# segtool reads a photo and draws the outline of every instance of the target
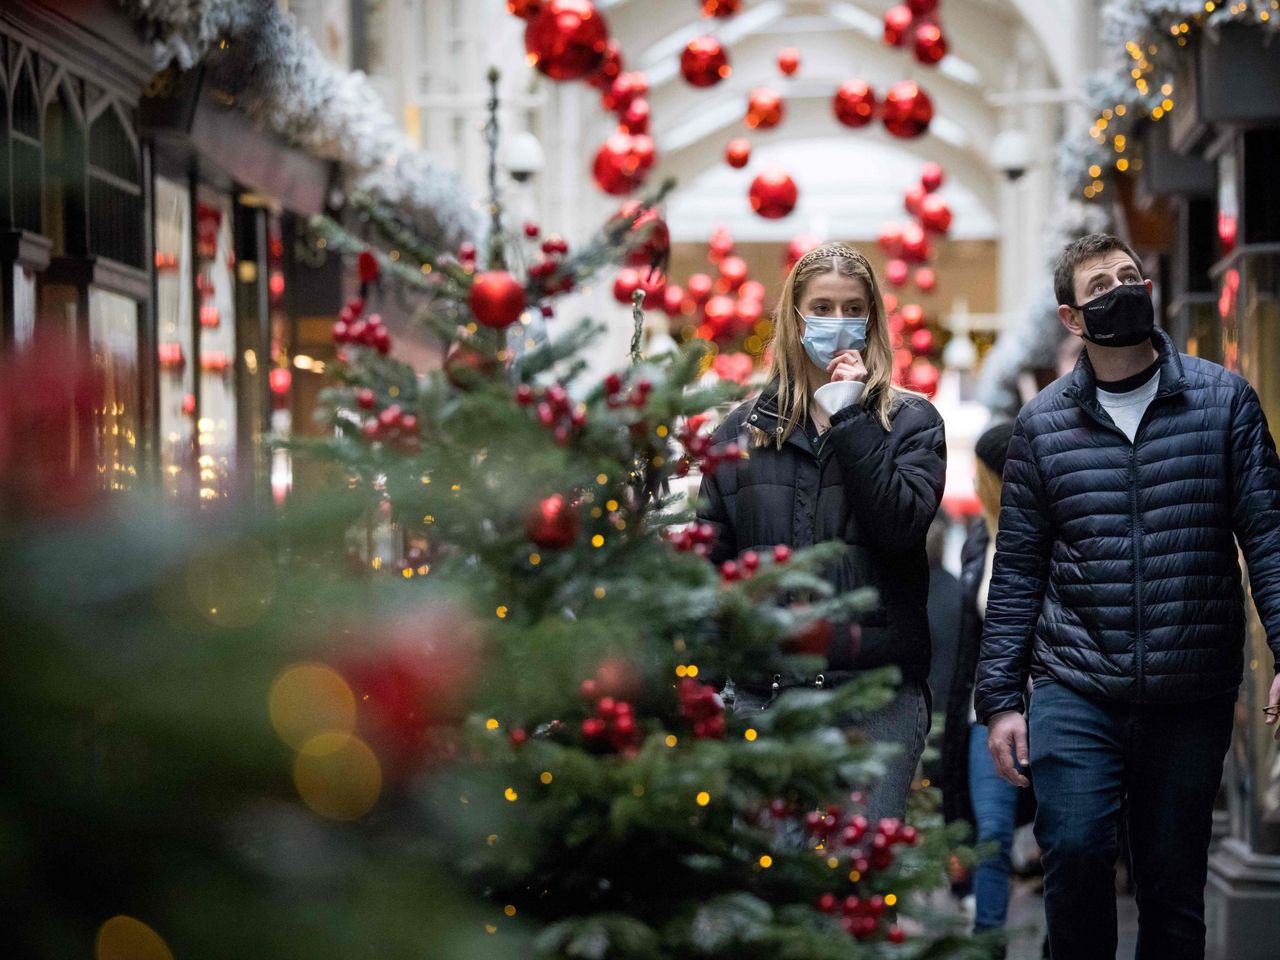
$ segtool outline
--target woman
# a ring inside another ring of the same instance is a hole
[[[957,660],[944,733],[942,782],[945,818],[949,821],[959,819],[975,824],[975,842],[995,845],[996,853],[976,866],[973,877],[973,891],[976,903],[975,931],[1003,928],[1007,917],[1012,843],[1015,825],[1030,822],[1034,809],[1034,795],[1006,783],[997,773],[987,746],[987,726],[976,723],[973,711],[973,690],[999,518],[1002,474],[1013,426],[1008,422],[988,428],[976,441],[976,489],[983,516],[972,526],[961,554],[962,605]]]
[[[777,308],[769,383],[759,397],[736,408],[715,433],[714,443],[741,441],[750,454],[703,477],[698,515],[718,530],[711,556],[716,563],[781,544],[799,549],[834,539],[849,548],[826,574],[839,592],[872,585],[880,592],[878,608],[859,619],[859,629],[838,625],[825,669],[818,675],[734,677],[734,710],[764,709],[783,689],[799,685],[831,687],[851,679],[856,671],[893,664],[901,669],[904,682],[891,703],[859,723],[870,738],[903,747],[867,800],[868,817],[901,816],[928,728],[931,706],[926,679],[931,661],[926,602],[929,578],[925,546],[926,534],[940,502],[946,473],[943,421],[927,399],[892,386],[892,348],[882,297],[870,263],[862,254],[843,244],[826,244],[804,255],[789,273]]]

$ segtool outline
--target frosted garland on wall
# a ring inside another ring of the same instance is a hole
[[[157,71],[172,65],[184,70],[192,68],[223,40],[245,50],[244,88],[237,92],[238,107],[256,123],[310,154],[342,164],[351,188],[366,191],[413,220],[440,246],[451,250],[478,233],[479,219],[458,176],[435,165],[396,124],[369,80],[362,72],[346,72],[326,59],[306,32],[272,3],[249,3],[244,0],[117,0],[127,13],[146,26]]]

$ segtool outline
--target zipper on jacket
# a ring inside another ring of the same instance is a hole
[[[1138,689],[1138,699],[1141,703],[1145,698],[1145,645],[1143,631],[1142,604],[1142,574],[1141,570],[1142,556],[1142,535],[1139,509],[1137,460],[1136,455],[1138,435],[1135,431],[1135,439],[1130,445],[1130,466],[1131,478],[1130,485],[1132,516],[1132,536],[1134,548],[1134,586],[1135,592],[1134,615]]]

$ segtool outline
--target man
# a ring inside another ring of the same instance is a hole
[[[997,546],[976,688],[977,717],[989,726],[989,748],[1002,777],[1024,788],[1031,772],[1039,805],[1034,829],[1044,853],[1046,914],[1053,960],[1113,959],[1117,943],[1114,877],[1121,798],[1127,794],[1131,864],[1139,912],[1138,957],[1172,960],[1204,957],[1203,897],[1213,801],[1218,789],[1243,667],[1244,603],[1236,543],[1243,550],[1257,607],[1280,671],[1280,463],[1254,388],[1240,377],[1206,360],[1181,355],[1155,323],[1150,286],[1132,249],[1115,237],[1093,234],[1066,247],[1053,275],[1061,322],[1085,344],[1074,372],[1052,384],[1024,407],[1017,420],[1006,463]],[[1028,730],[1023,695],[1028,675],[1032,678]],[[1279,676],[1270,688],[1270,705],[1280,705]]]

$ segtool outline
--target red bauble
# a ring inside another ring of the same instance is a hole
[[[630,233],[632,238],[642,238],[640,242],[630,248],[624,261],[626,265],[636,267],[653,267],[665,260],[670,250],[670,232],[668,226],[656,208],[650,208],[635,216],[641,205],[639,201],[632,201],[621,208],[617,216],[624,218],[635,217]]]
[[[710,298],[706,304],[704,311],[706,320],[711,329],[713,338],[718,340],[726,337],[732,333],[732,326],[736,311],[736,303],[732,298],[722,295],[717,295]]]
[[[600,189],[609,194],[618,195],[629,193],[643,181],[646,172],[636,151],[636,140],[641,139],[622,132],[617,132],[607,138],[597,151],[592,168],[593,178]]]
[[[649,91],[647,75],[637,70],[619,74],[602,96],[602,104],[605,109],[611,111],[623,111],[633,102],[646,96]]]
[[[546,0],[536,15],[528,21],[525,32],[525,46],[529,63],[552,80],[572,80],[586,77],[601,66],[608,40],[608,29],[603,17],[589,0]]]
[[[917,287],[923,292],[931,292],[936,287],[936,274],[931,268],[925,267],[918,268],[914,275],[914,281]]]
[[[939,26],[935,23],[923,23],[914,30],[914,53],[918,62],[927,65],[932,65],[937,63],[945,57],[947,52],[947,42]]]
[[[499,329],[507,327],[517,321],[526,304],[524,287],[510,274],[504,271],[489,271],[476,276],[469,297],[469,306],[477,321],[485,326]]]
[[[900,46],[904,44],[913,22],[914,16],[911,9],[904,5],[897,5],[888,9],[884,16],[884,42],[890,46]]]
[[[785,47],[778,52],[777,63],[780,71],[787,76],[791,76],[796,73],[800,64],[800,56],[799,51],[791,47]]]
[[[286,367],[276,367],[271,370],[269,376],[269,387],[271,392],[278,396],[286,395],[290,390],[292,379],[290,370]]]
[[[932,193],[938,190],[943,184],[945,178],[943,168],[937,162],[927,162],[922,169],[920,182],[926,193]]]
[[[642,97],[632,101],[622,113],[619,118],[619,129],[631,134],[647,134],[650,121],[650,109],[648,101]]]
[[[918,359],[908,370],[908,385],[931,398],[936,391],[939,379],[939,373],[936,367],[928,360]]]
[[[703,36],[691,40],[681,54],[680,63],[681,74],[688,83],[696,87],[711,87],[730,75],[731,71],[727,55],[719,41],[711,36]]]
[[[913,353],[919,356],[923,356],[927,355],[932,351],[934,343],[933,333],[927,328],[923,327],[913,332],[910,339],[910,347]]]
[[[763,313],[763,305],[761,301],[739,297],[735,307],[735,319],[740,331],[745,335],[752,333],[756,324],[760,319]]]
[[[617,302],[630,306],[632,294],[641,286],[642,277],[639,270],[627,266],[618,272],[613,288],[613,294]]]
[[[725,160],[732,167],[740,169],[746,166],[749,161],[751,152],[751,143],[744,138],[735,138],[726,145]]]
[[[639,165],[642,180],[644,174],[651,168],[656,159],[656,146],[651,136],[644,134],[638,134],[631,137],[631,155]]]
[[[889,257],[897,257],[901,255],[903,239],[901,228],[895,225],[891,225],[882,229],[877,242],[882,252]]]
[[[624,65],[620,46],[617,41],[610,39],[607,44],[600,64],[594,72],[587,77],[586,82],[596,89],[609,90],[613,82],[623,71]]]
[[[766,129],[774,127],[781,122],[784,112],[782,97],[774,91],[767,88],[758,88],[751,91],[749,95],[745,121],[748,126],[757,129]]]
[[[696,273],[689,276],[686,285],[687,292],[695,304],[702,305],[711,294],[714,285],[711,277],[703,273]]]
[[[924,16],[933,13],[937,8],[939,4],[939,0],[906,0],[907,5],[913,14],[917,16]]]
[[[579,525],[578,513],[563,495],[553,494],[538,503],[530,512],[526,520],[526,534],[529,540],[543,550],[558,550],[571,546],[577,536]]]
[[[921,225],[928,231],[944,235],[950,228],[953,218],[952,212],[948,204],[941,198],[933,193],[924,198],[920,212]]]
[[[484,353],[462,343],[456,341],[448,350],[443,367],[446,378],[453,386],[465,390],[477,385],[490,377],[500,369],[500,363],[493,355]]]
[[[685,295],[684,289],[678,285],[668,284],[663,295],[662,309],[669,317],[675,317],[682,312]]]
[[[807,253],[821,244],[821,240],[817,237],[810,235],[799,235],[794,237],[788,242],[785,260],[785,268],[788,272],[794,267],[795,263]]]
[[[726,282],[729,290],[736,290],[747,278],[749,271],[748,265],[744,259],[738,256],[727,256],[720,262],[720,275]]]
[[[922,307],[917,304],[905,304],[900,311],[900,315],[905,329],[914,331],[920,328],[924,321],[924,312]]]
[[[921,207],[924,199],[927,194],[925,188],[921,185],[915,185],[908,189],[904,195],[904,208],[911,216],[916,217],[920,216]]]
[[[763,302],[765,294],[765,288],[763,284],[756,280],[747,280],[742,284],[738,290],[738,296],[742,299]]]
[[[521,19],[528,20],[534,16],[539,12],[542,5],[542,0],[508,0],[507,7],[509,13]]]
[[[863,80],[846,80],[838,89],[833,99],[833,111],[837,120],[844,125],[854,128],[865,126],[873,119],[876,106],[876,99],[873,90]]]
[[[933,115],[932,103],[922,89],[913,81],[900,81],[892,86],[886,95],[882,108],[883,121],[888,132],[894,136],[904,138],[913,138],[921,135],[927,130]]]
[[[927,235],[921,226],[913,223],[908,225],[903,232],[902,258],[911,263],[923,263],[931,259],[932,249]]]
[[[899,259],[892,259],[886,265],[884,271],[886,281],[892,285],[897,287],[901,287],[906,283],[909,273],[909,267],[905,260]]]
[[[667,276],[661,271],[656,269],[640,270],[640,287],[645,293],[643,304],[646,309],[660,308],[667,284]]]
[[[739,12],[741,5],[741,0],[702,0],[701,6],[702,16],[707,17],[729,18]]]
[[[782,642],[782,652],[794,655],[802,655],[825,656],[829,654],[834,631],[832,623],[824,618],[819,618],[798,630]]]
[[[791,213],[798,201],[798,189],[793,179],[784,170],[772,169],[759,174],[752,182],[749,189],[749,198],[752,210],[765,219],[780,219]]]
[[[734,251],[734,240],[728,228],[722,225],[714,229],[708,241],[709,251],[708,260],[716,265]]]
[[[379,265],[376,257],[370,250],[362,250],[358,257],[358,275],[361,284],[375,283],[379,277]]]

